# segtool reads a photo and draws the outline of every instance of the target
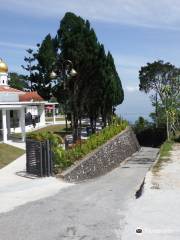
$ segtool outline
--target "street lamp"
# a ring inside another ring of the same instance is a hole
[[[50,78],[52,79],[56,79],[58,78],[63,81],[64,86],[64,90],[67,89],[66,84],[66,80],[76,76],[77,75],[77,71],[73,68],[73,64],[72,61],[68,60],[66,60],[61,64],[60,69],[58,72],[58,74],[54,71],[53,70],[50,74]],[[65,100],[65,113],[66,129],[66,133],[67,131],[67,103]]]
[[[52,71],[50,74],[50,78],[53,79],[60,77],[64,76],[62,77],[64,78],[63,81],[65,81],[67,76],[67,78],[75,77],[77,74],[76,70],[73,68],[73,64],[72,61],[68,60],[66,60],[61,64],[61,68],[58,75],[55,71]]]
[[[70,77],[75,77],[77,74],[76,70],[72,68],[69,73]]]

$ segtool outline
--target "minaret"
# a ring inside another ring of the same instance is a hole
[[[0,86],[8,86],[8,67],[6,63],[2,61],[4,60],[0,59]]]

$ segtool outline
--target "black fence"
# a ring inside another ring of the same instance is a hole
[[[26,169],[27,173],[29,173],[38,176],[43,177],[47,176],[51,176],[53,173],[53,167],[52,154],[51,145],[49,141],[50,140],[42,141],[38,141],[26,138]]]

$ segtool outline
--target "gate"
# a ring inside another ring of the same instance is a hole
[[[28,173],[42,177],[48,176],[52,176],[53,172],[52,152],[51,148],[51,144],[49,140],[43,141],[38,141],[31,139],[26,138],[26,169],[27,173]]]

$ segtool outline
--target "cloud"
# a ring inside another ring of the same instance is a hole
[[[82,16],[91,20],[124,24],[147,27],[156,28],[163,28],[176,29],[180,30],[180,0],[157,0],[159,1],[140,0],[136,1],[132,0],[93,0],[89,1],[85,0],[70,0],[66,1],[54,0],[48,1],[50,0],[33,0],[29,1],[23,0],[1,0],[1,9],[28,15],[31,15],[39,17],[47,17],[54,18],[61,17],[67,11],[71,11]]]
[[[124,89],[129,92],[133,92],[137,90],[138,88],[138,87],[131,87],[132,84],[134,86],[138,86],[139,82],[138,75],[139,75],[139,71],[141,67],[146,65],[148,61],[149,62],[152,62],[158,59],[155,59],[149,56],[149,58],[147,55],[147,57],[139,55],[126,55],[122,54],[118,55],[117,54],[113,54],[116,66],[118,72],[123,85]],[[127,87],[125,86],[130,86],[130,87],[125,88]]]
[[[22,49],[27,49],[32,48],[30,49],[35,49],[36,47],[31,45],[27,45],[19,43],[5,42],[0,41],[0,46],[11,48]]]
[[[117,107],[117,111],[116,112],[124,118],[129,120],[129,121],[133,122],[138,119],[139,116],[143,116],[145,118],[150,120],[149,117],[150,112],[151,112],[154,110],[152,106],[151,102],[148,95],[139,91],[127,92],[126,90],[125,94],[125,98],[122,104]]]
[[[140,69],[140,67],[147,64],[147,62],[152,62],[157,59],[155,59],[149,56],[145,57],[146,56],[136,55],[125,55],[121,54],[119,55],[113,54],[113,56],[115,60],[116,66],[125,68],[136,69]]]
[[[139,90],[138,86],[126,86],[125,89],[125,91],[130,92],[130,93],[139,91]]]

